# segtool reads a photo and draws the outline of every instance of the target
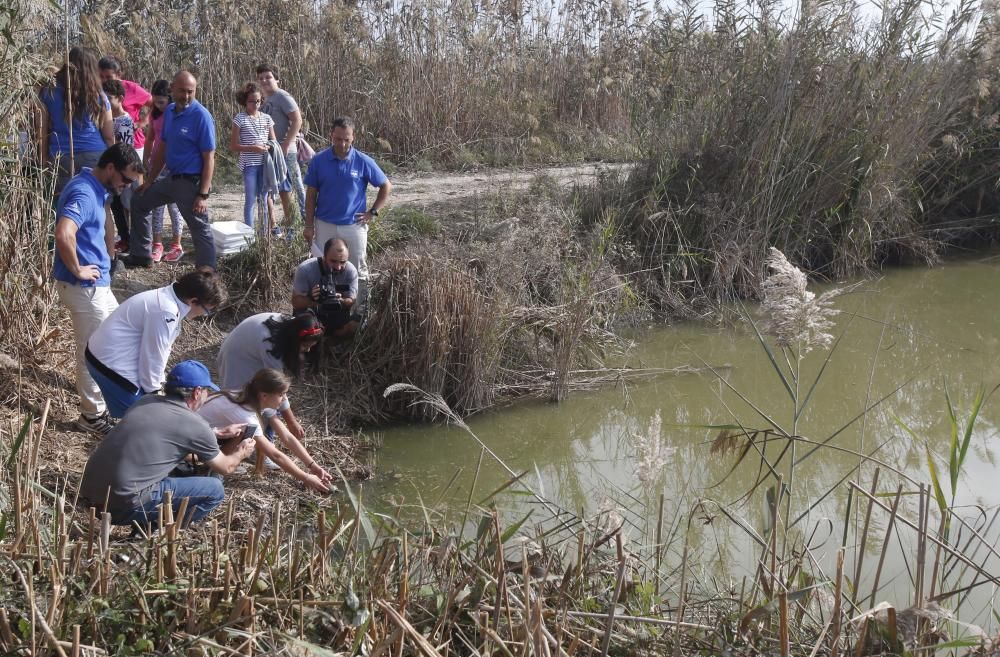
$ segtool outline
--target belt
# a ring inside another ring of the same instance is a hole
[[[95,369],[114,382],[129,393],[134,395],[141,392],[140,388],[132,383],[124,377],[107,366],[95,357],[87,346],[85,349],[85,358]]]
[[[196,183],[200,181],[201,174],[195,174],[180,173],[176,174],[171,174],[170,177],[172,179],[183,179],[194,182]]]

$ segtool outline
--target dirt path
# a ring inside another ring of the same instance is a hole
[[[527,188],[538,176],[545,175],[561,187],[567,187],[575,183],[588,183],[595,179],[599,171],[624,169],[628,164],[612,163],[593,163],[581,165],[552,167],[527,170],[492,170],[470,173],[409,173],[390,176],[393,186],[393,192],[388,206],[417,205],[427,206],[498,191]],[[221,190],[210,203],[210,211],[213,221],[240,220],[242,215],[243,194],[242,188],[234,186]]]

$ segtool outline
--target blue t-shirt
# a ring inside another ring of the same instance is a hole
[[[57,221],[65,216],[77,225],[76,242],[76,250],[78,259],[81,265],[95,265],[100,269],[101,275],[97,281],[80,281],[69,271],[56,250],[53,272],[53,277],[57,280],[84,287],[107,287],[111,284],[110,274],[111,260],[107,250],[105,239],[105,203],[109,195],[108,191],[94,176],[90,167],[84,167],[81,173],[71,179],[64,188],[57,202]]]
[[[339,159],[331,147],[319,152],[311,161],[303,183],[318,190],[315,219],[339,225],[347,225],[355,223],[355,214],[364,213],[367,207],[366,192],[368,184],[379,188],[387,182],[386,176],[372,158],[352,147],[345,160]]]
[[[40,98],[47,110],[50,119],[49,152],[50,157],[70,152],[69,128],[66,122],[65,103],[65,90],[59,85],[41,90]],[[107,147],[100,130],[88,114],[82,118],[73,118],[73,152],[103,152]],[[102,91],[101,96],[102,109],[110,111],[110,103]]]
[[[203,167],[202,153],[216,150],[215,128],[213,120],[208,110],[196,100],[178,113],[174,112],[176,104],[171,103],[164,112],[164,121],[159,138],[164,142],[167,149],[165,166],[173,174],[201,174]]]

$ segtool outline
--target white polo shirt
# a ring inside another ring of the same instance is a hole
[[[139,293],[124,301],[110,316],[105,319],[89,339],[88,346],[91,353],[97,360],[147,393],[159,390],[165,378],[164,374],[173,343],[180,334],[182,321],[190,311],[190,307],[179,300],[171,285],[164,287]]]

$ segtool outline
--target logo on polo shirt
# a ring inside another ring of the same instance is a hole
[[[360,172],[361,171],[352,169],[350,173],[353,178],[357,178],[360,176]]]
[[[180,128],[181,135],[182,134],[187,135],[189,132],[190,131],[188,127],[186,126],[184,126]]]

